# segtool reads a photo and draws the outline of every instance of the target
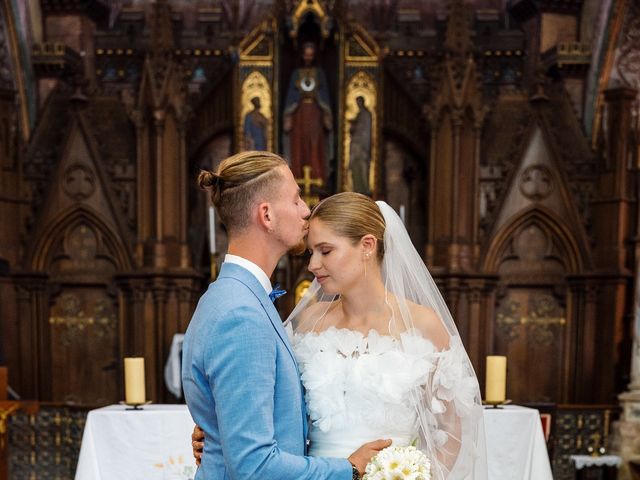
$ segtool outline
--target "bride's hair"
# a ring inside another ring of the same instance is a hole
[[[337,235],[351,239],[355,245],[364,235],[371,234],[377,239],[377,258],[382,261],[384,254],[384,237],[386,225],[379,207],[372,199],[362,194],[351,192],[342,192],[329,197],[320,202],[313,210],[309,220],[318,219],[328,226]]]
[[[250,215],[250,207],[258,198],[271,192],[273,188],[282,178],[277,168],[287,165],[284,159],[274,153],[263,151],[245,151],[226,158],[220,164],[215,172],[204,170],[200,172],[197,182],[200,188],[210,190],[212,202],[216,208],[225,227],[231,232],[241,231],[248,226]]]

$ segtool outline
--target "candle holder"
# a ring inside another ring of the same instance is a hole
[[[152,401],[147,401],[143,403],[128,403],[125,401],[120,401],[119,404],[122,405],[126,405],[130,408],[126,408],[125,410],[144,410],[144,408],[143,407],[152,403]]]
[[[512,404],[512,400],[508,399],[507,399],[503,401],[489,401],[483,400],[484,409],[485,408],[502,409],[504,405]]]

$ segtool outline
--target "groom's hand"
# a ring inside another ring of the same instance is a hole
[[[205,435],[203,430],[197,425],[194,428],[192,435],[192,441],[193,455],[196,461],[196,465],[199,466],[201,462],[201,459],[203,452]]]
[[[379,439],[375,441],[364,444],[357,450],[348,457],[348,459],[351,463],[359,472],[361,476],[363,476],[367,465],[373,456],[374,456],[381,450],[391,445],[392,441]]]

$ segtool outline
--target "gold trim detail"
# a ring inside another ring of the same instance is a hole
[[[368,42],[358,33],[354,33],[350,40],[354,41],[364,51],[365,55],[358,55],[352,54],[351,49],[353,45],[349,40],[347,44],[346,62],[350,63],[357,63],[359,64],[364,62],[373,64],[374,66],[378,66],[378,57],[379,55],[375,48],[371,48]]]
[[[246,45],[241,45],[240,60],[243,64],[246,62],[271,62],[273,58],[273,52],[272,43],[267,40],[265,34],[260,34]],[[266,55],[252,54],[263,42],[266,42],[268,52]],[[251,39],[251,36],[247,37]]]
[[[330,19],[325,9],[319,0],[299,0],[291,16],[291,26],[289,33],[292,38],[297,38],[299,26],[306,15],[310,13],[318,17],[321,28],[322,35],[324,38],[328,38],[330,33]]]
[[[317,195],[312,195],[312,187],[315,186],[319,187],[323,187],[324,183],[323,179],[319,178],[311,178],[312,167],[308,165],[303,165],[303,178],[296,178],[296,182],[302,187],[302,197],[305,202],[309,208],[312,208],[319,203],[320,199]]]

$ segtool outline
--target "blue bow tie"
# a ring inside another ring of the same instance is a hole
[[[279,283],[276,283],[273,289],[269,295],[269,297],[273,303],[276,299],[286,294],[286,290],[281,289]]]

